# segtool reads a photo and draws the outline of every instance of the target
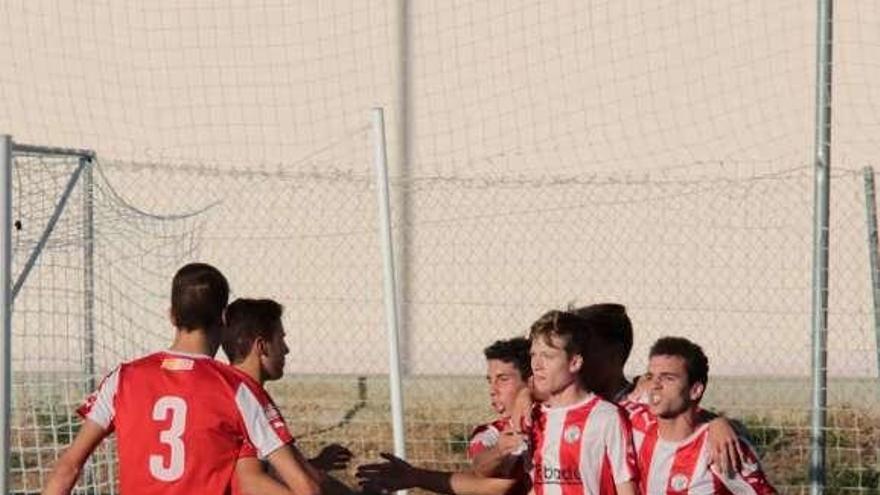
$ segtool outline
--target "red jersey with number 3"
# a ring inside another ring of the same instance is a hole
[[[98,424],[106,430],[116,432],[121,494],[228,494],[235,464],[246,439],[252,443],[260,457],[266,456],[292,439],[287,427],[268,395],[259,384],[243,373],[208,356],[164,351],[119,366],[108,375],[77,411],[81,416]]]

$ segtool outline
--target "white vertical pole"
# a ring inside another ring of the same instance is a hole
[[[373,108],[372,113],[372,124],[374,140],[374,162],[376,167],[380,226],[380,234],[384,265],[384,298],[389,350],[389,386],[390,390],[394,447],[395,456],[406,458],[403,413],[403,402],[399,340],[398,307],[390,206],[390,197],[386,151],[384,114],[382,108]]]
[[[812,385],[810,495],[823,495],[826,487],[826,476],[825,435],[827,408],[827,334],[828,280],[830,185],[832,56],[833,23],[832,0],[818,0],[817,31],[815,143],[814,241],[813,260],[812,337]]]
[[[873,167],[865,167],[863,171],[865,194],[867,236],[870,276],[871,281],[875,337],[875,351],[878,370],[878,377],[880,377],[880,272],[878,268],[880,264],[880,253],[878,253],[878,231],[876,205],[876,197]]]
[[[9,466],[8,462],[10,449],[11,381],[11,347],[12,281],[11,277],[12,259],[12,138],[8,135],[0,135],[0,327],[2,331],[0,338],[0,385],[2,389],[0,393],[0,493],[9,493]]]
[[[83,169],[82,175],[83,217],[83,295],[84,311],[83,319],[84,333],[84,371],[86,375],[86,393],[91,393],[95,388],[95,373],[94,352],[95,348],[94,313],[95,294],[94,269],[94,244],[95,240],[94,221],[94,202],[93,169],[94,163],[90,158],[80,157],[80,165]]]

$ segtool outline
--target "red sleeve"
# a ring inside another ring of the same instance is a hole
[[[239,452],[238,459],[257,457],[257,451],[255,447],[247,440],[245,440],[242,445],[241,449]]]

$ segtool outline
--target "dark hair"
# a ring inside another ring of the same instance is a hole
[[[270,341],[278,330],[283,311],[283,307],[274,300],[266,299],[251,299],[239,298],[232,302],[226,310],[226,325],[224,329],[221,344],[224,352],[232,365],[244,360],[251,351],[254,343],[258,337]]]
[[[603,303],[590,305],[572,310],[572,312],[585,320],[593,336],[599,339],[605,345],[619,346],[624,364],[632,351],[633,344],[633,334],[632,323],[626,312],[625,306],[614,303]]]
[[[522,337],[517,337],[507,340],[499,340],[484,349],[484,355],[487,360],[499,360],[503,362],[513,364],[520,374],[521,378],[525,380],[532,375],[530,357],[530,341]]]
[[[229,286],[227,280],[217,268],[204,263],[192,263],[184,266],[178,270],[172,281],[171,304],[171,312],[176,326],[187,331],[201,329],[210,334],[216,332],[221,325],[223,311],[227,304],[229,295]]]
[[[684,360],[688,376],[689,384],[698,383],[707,384],[709,367],[707,358],[701,347],[687,339],[679,337],[664,337],[657,340],[651,348],[649,356],[653,357],[661,355],[676,356],[680,357]]]

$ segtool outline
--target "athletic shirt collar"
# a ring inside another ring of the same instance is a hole
[[[196,359],[213,359],[213,357],[203,354],[172,350],[168,349],[170,350],[166,350],[160,351],[164,354],[181,357],[186,357]]]
[[[588,392],[584,399],[573,404],[564,406],[557,406],[553,407],[548,405],[545,403],[541,405],[542,411],[546,413],[566,412],[583,407],[595,400],[598,400],[598,396],[592,392]]]
[[[704,423],[698,426],[689,436],[677,441],[663,439],[659,431],[659,423],[656,423],[654,427],[658,428],[657,435],[657,440],[665,445],[676,448],[687,445],[693,442],[705,432],[708,428],[708,423]]]

